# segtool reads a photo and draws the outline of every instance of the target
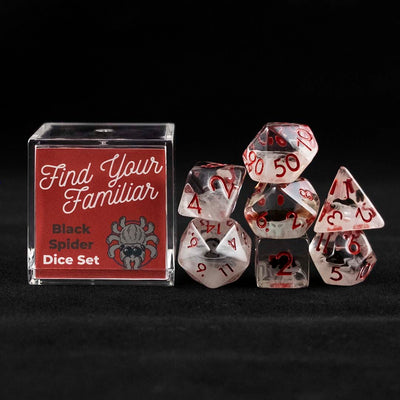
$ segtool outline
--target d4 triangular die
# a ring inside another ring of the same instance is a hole
[[[372,203],[363,191],[358,183],[344,166],[340,167],[334,180],[324,204],[317,219],[314,229],[315,232],[350,231],[382,228],[384,225],[384,221]]]

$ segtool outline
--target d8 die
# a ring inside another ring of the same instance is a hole
[[[291,238],[295,238],[303,236],[316,218],[318,211],[320,202],[315,190],[307,179],[299,177],[296,181],[288,184],[273,184],[259,183],[256,187],[252,195],[247,201],[244,212],[245,217],[254,233],[259,237],[276,239]]]
[[[217,221],[221,221],[228,218],[234,210],[241,187],[242,186],[246,171],[243,166],[222,164],[207,162],[199,163],[195,165],[188,174],[178,209],[179,214],[190,217],[197,217]]]
[[[309,246],[310,254],[317,270],[326,284],[345,286],[349,286],[357,284],[364,281],[373,268],[377,260],[375,255],[363,231],[349,231],[345,232],[341,232],[319,233],[315,235]]]
[[[279,240],[258,238],[256,242],[256,255],[255,266],[257,286],[261,288],[301,288],[308,287],[309,283],[309,266],[308,239],[304,236],[296,239],[287,239]]]
[[[273,183],[286,183],[291,182],[297,179],[312,160],[318,151],[318,145],[311,129],[306,125],[291,123],[275,123],[267,123],[256,136],[243,153],[243,160],[249,174],[250,178],[258,182]]]
[[[178,257],[178,261],[182,268],[195,280],[210,288],[216,288],[228,284],[237,280],[249,265],[251,253],[251,239],[238,222],[232,219],[228,219],[224,221],[212,221],[201,219],[193,219],[187,227],[181,238]]]

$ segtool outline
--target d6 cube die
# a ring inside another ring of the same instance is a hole
[[[260,183],[256,186],[252,195],[248,200],[244,210],[244,214],[246,219],[254,233],[259,237],[276,239],[291,238],[295,238],[303,236],[316,218],[320,203],[319,198],[315,190],[309,181],[304,178],[298,178],[296,181],[288,184],[272,184]]]
[[[310,254],[315,266],[324,282],[327,284],[343,286],[349,286],[357,284],[364,281],[370,273],[374,266],[377,260],[375,255],[363,231],[349,231],[345,232],[339,232],[319,233],[315,235],[309,246]]]
[[[181,238],[178,257],[178,261],[182,268],[195,280],[209,288],[216,288],[236,281],[243,273],[248,266],[250,261],[251,251],[251,240],[249,236],[243,229],[238,222],[232,219],[228,219],[223,221],[211,221],[203,219],[193,219],[188,225]]]
[[[279,183],[286,183],[291,182],[297,179],[312,160],[318,151],[318,145],[312,131],[307,125],[291,123],[274,123],[267,123],[256,136],[243,153],[243,160],[249,174],[250,178],[258,182]]]
[[[189,171],[178,209],[179,214],[190,217],[196,217],[210,220],[219,221],[229,218],[235,207],[240,190],[242,186],[246,171],[245,167],[237,165],[232,165],[208,162],[199,162]]]
[[[278,240],[257,238],[256,241],[255,267],[257,286],[261,288],[304,288],[309,286],[309,266],[308,239],[306,235],[302,237],[294,239],[286,239]]]

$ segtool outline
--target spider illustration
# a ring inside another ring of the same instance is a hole
[[[118,223],[114,221],[111,225],[112,233],[106,239],[107,244],[109,245],[108,252],[109,257],[115,259],[117,250],[119,249],[119,257],[121,260],[124,268],[129,270],[134,269],[136,270],[142,268],[146,255],[146,250],[148,250],[150,254],[150,259],[157,257],[157,250],[156,246],[159,241],[158,237],[153,233],[154,229],[154,224],[151,222],[147,223],[146,218],[142,216],[140,218],[140,222],[135,222],[127,223],[125,216],[121,216]],[[149,243],[149,242],[153,242],[155,245]],[[118,243],[111,244],[116,241]]]

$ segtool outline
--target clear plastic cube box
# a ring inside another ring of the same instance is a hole
[[[154,124],[104,123],[45,123],[28,141],[29,174],[28,247],[28,280],[30,284],[140,284],[173,286],[174,282],[174,266],[176,234],[175,223],[173,147],[174,125],[169,123]]]

